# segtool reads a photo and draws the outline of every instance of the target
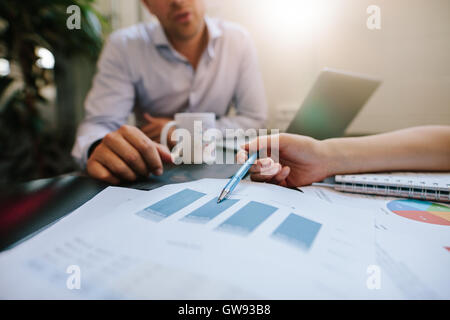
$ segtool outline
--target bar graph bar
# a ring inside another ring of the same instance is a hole
[[[235,213],[223,223],[217,227],[218,230],[234,232],[243,235],[248,235],[253,231],[262,223],[272,214],[277,210],[277,208],[259,202],[251,201]]]
[[[289,243],[302,249],[306,251],[310,249],[322,225],[322,224],[316,222],[292,213],[291,213],[277,229],[273,232],[272,236],[281,240]]]
[[[232,206],[240,200],[232,199],[227,199],[218,204],[217,202],[217,198],[215,198],[205,204],[192,212],[183,218],[181,219],[184,221],[199,223],[206,223],[213,219],[220,214]]]
[[[157,222],[158,222],[170,216],[185,207],[191,204],[206,195],[200,192],[189,189],[185,189],[168,197],[136,213],[140,217]]]

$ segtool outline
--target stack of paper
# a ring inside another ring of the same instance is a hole
[[[111,187],[67,217],[33,238],[0,256],[0,298],[79,299],[298,299],[437,298],[449,298],[448,275],[441,270],[450,267],[448,258],[428,250],[426,258],[438,257],[437,261],[427,260],[428,266],[421,262],[422,249],[413,242],[405,249],[404,240],[409,238],[395,221],[395,215],[385,219],[372,209],[379,200],[359,198],[351,199],[329,190],[314,187],[302,189],[305,193],[276,186],[243,181],[229,199],[220,204],[216,203],[217,196],[227,181],[207,179],[194,182],[166,186],[152,191],[137,191]],[[382,232],[380,228],[391,228],[399,236],[392,240],[389,232]],[[428,248],[430,241],[421,243]],[[424,277],[422,272],[434,273]],[[435,283],[439,277],[443,284]]]

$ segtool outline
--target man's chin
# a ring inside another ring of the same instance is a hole
[[[175,26],[177,27],[173,28],[173,32],[172,35],[176,38],[180,40],[189,40],[193,38],[198,35],[201,31],[201,24],[199,23],[189,22],[189,23],[183,25]]]
[[[186,30],[181,31],[183,32],[178,31],[177,33],[176,31],[175,37],[180,40],[190,40],[194,38],[197,34],[198,32],[196,30],[191,32],[186,32]]]

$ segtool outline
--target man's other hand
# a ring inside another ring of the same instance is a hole
[[[119,129],[106,135],[99,145],[95,148],[88,160],[87,165],[87,173],[94,178],[113,184],[117,184],[121,181],[135,181],[139,176],[148,177],[150,173],[160,176],[163,172],[163,162],[171,162],[171,154],[167,148],[153,141],[137,128],[132,126],[124,125]]]
[[[169,122],[173,120],[174,119],[168,118],[163,118],[153,117],[148,114],[149,113],[144,113],[144,117],[147,122],[148,123],[141,127],[142,132],[144,132],[146,136],[153,140],[154,141],[160,142],[161,137],[160,136],[163,129],[165,125]],[[169,136],[170,138],[170,133]]]

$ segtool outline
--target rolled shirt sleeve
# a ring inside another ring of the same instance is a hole
[[[127,58],[120,43],[121,38],[118,34],[113,34],[106,43],[98,63],[98,70],[93,82],[93,85],[85,101],[85,118],[78,128],[76,141],[72,151],[72,155],[78,163],[81,168],[85,168],[88,157],[88,151],[91,145],[96,141],[103,138],[107,134],[118,129],[126,123],[134,105],[135,93],[133,81],[130,69],[127,64]]]

